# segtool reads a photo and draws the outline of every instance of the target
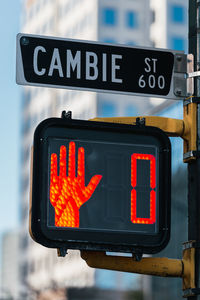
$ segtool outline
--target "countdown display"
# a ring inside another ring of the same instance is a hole
[[[34,139],[33,171],[31,217],[31,235],[37,242],[48,247],[60,248],[64,246],[70,249],[82,249],[130,252],[155,253],[164,248],[168,242],[170,233],[170,142],[166,135],[160,130],[156,128],[97,122],[55,118],[43,121],[36,130]]]

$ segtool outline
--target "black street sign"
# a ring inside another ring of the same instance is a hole
[[[165,96],[169,95],[172,82],[174,62],[174,52],[151,49],[145,49],[122,46],[103,44],[92,42],[84,42],[80,41],[37,36],[32,35],[18,34],[17,39],[17,84],[30,85],[87,90],[103,92],[110,92],[130,94]]]

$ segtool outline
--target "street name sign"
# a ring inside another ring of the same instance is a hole
[[[102,44],[94,42],[81,41],[23,34],[17,34],[17,77],[16,79],[18,84],[62,88],[86,90],[102,92],[120,93],[133,95],[165,97],[173,99],[181,99],[174,94],[172,87],[173,85],[172,79],[174,72],[174,67],[175,53],[171,50],[160,50],[144,48],[130,47],[119,45]]]

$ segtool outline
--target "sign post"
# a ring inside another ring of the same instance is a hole
[[[195,254],[195,285],[197,289],[191,292],[190,294],[194,300],[200,300],[200,236],[200,158],[199,154],[200,148],[200,89],[199,78],[195,77],[194,80],[194,95],[196,96],[197,108],[197,154],[196,159],[191,161],[188,165],[188,240],[194,240]],[[200,25],[199,15],[200,11],[199,0],[194,0],[192,1],[188,1],[189,3],[189,53],[194,54],[194,70],[199,70],[200,49],[199,48],[200,39],[200,35],[198,30]],[[191,299],[189,295],[187,300]]]

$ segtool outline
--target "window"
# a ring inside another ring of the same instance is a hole
[[[156,19],[156,17],[155,10],[153,10],[151,11],[152,17],[152,23],[154,23]]]
[[[112,104],[114,103],[104,102],[105,101],[101,102],[100,102],[98,106],[98,113],[99,117],[114,117],[116,113],[116,105]]]
[[[111,8],[104,8],[103,11],[103,22],[105,25],[112,26],[116,25],[117,21],[117,13],[115,9]]]
[[[127,41],[125,44],[129,46],[135,46],[137,44],[133,41]]]
[[[111,44],[116,44],[116,41],[114,39],[110,38],[107,38],[103,40],[105,41],[103,42]]]
[[[185,42],[183,38],[179,37],[173,37],[171,43],[171,48],[175,50],[185,50]]]
[[[99,288],[106,289],[115,289],[117,286],[118,281],[117,280],[117,275],[115,271],[99,270],[97,270],[96,273],[96,283]],[[125,275],[120,273],[121,277],[120,276],[120,284],[121,282],[121,278],[123,275]]]
[[[136,107],[133,105],[127,105],[125,108],[125,113],[124,111],[125,115],[125,116],[129,117],[127,116],[133,117],[131,116],[136,116],[138,112]]]
[[[23,263],[21,266],[20,275],[22,281],[25,282],[26,278],[28,274],[28,264],[27,263]]]
[[[175,23],[184,23],[185,20],[184,7],[176,5],[172,5],[171,8],[171,21]]]
[[[132,11],[127,11],[126,14],[126,24],[128,28],[137,28],[138,26],[138,20],[136,12]]]

